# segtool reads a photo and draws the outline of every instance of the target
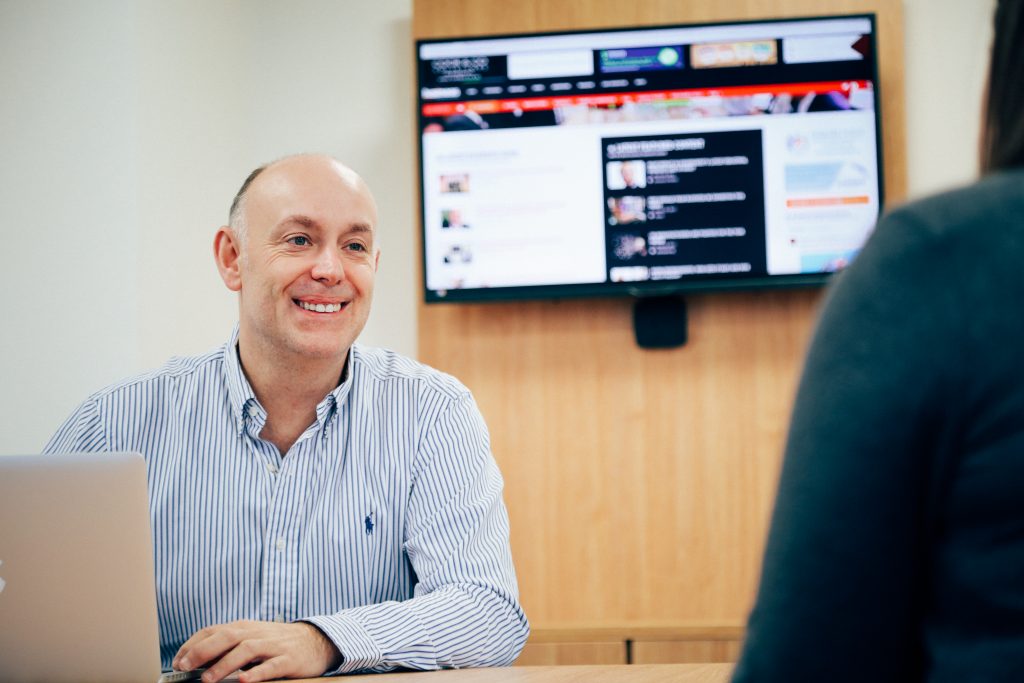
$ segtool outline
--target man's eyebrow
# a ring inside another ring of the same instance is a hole
[[[324,234],[325,228],[321,222],[312,217],[300,214],[289,216],[280,222],[272,233],[274,239],[280,238],[296,225],[305,230],[318,235]],[[340,238],[349,239],[357,236],[371,245],[375,243],[376,237],[372,223],[364,222],[356,222],[349,225],[339,234]]]
[[[280,222],[280,225],[293,224],[298,224],[307,228],[319,228],[320,224],[315,219],[302,215],[293,215]]]
[[[318,229],[322,228],[322,224],[315,219],[304,215],[292,215],[281,221],[280,225],[297,224],[308,229]],[[372,234],[374,230],[371,224],[359,222],[360,223],[354,223],[347,228],[346,232],[351,233],[368,233]]]

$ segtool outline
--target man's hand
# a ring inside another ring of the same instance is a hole
[[[341,664],[342,656],[330,640],[316,626],[301,622],[285,624],[256,621],[238,621],[201,629],[183,644],[173,659],[173,667],[186,672],[206,665],[207,669],[202,676],[203,683],[214,683],[247,665],[253,667],[238,674],[240,683],[255,683],[272,679],[317,677]]]

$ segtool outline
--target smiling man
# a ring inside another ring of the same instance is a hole
[[[500,476],[490,451],[487,430],[468,390],[455,379],[393,353],[354,345],[369,315],[380,251],[376,241],[377,207],[366,185],[353,170],[325,156],[301,155],[278,160],[251,173],[232,202],[229,221],[214,237],[215,261],[225,285],[239,294],[239,324],[225,346],[200,357],[173,359],[161,369],[108,387],[87,399],[50,440],[46,452],[139,451],[146,458],[155,551],[162,659],[180,670],[206,669],[202,680],[212,683],[241,668],[241,682],[368,670],[506,665],[518,656],[530,628],[519,605]]]

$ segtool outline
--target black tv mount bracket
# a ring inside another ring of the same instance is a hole
[[[647,349],[664,349],[680,347],[686,344],[688,336],[687,313],[685,298],[677,295],[662,295],[658,296],[642,296],[635,299],[633,311],[634,332],[637,346]]]

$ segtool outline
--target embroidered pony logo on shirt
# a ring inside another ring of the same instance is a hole
[[[368,536],[372,534],[374,530],[375,524],[375,515],[372,511],[364,519],[365,532]]]

